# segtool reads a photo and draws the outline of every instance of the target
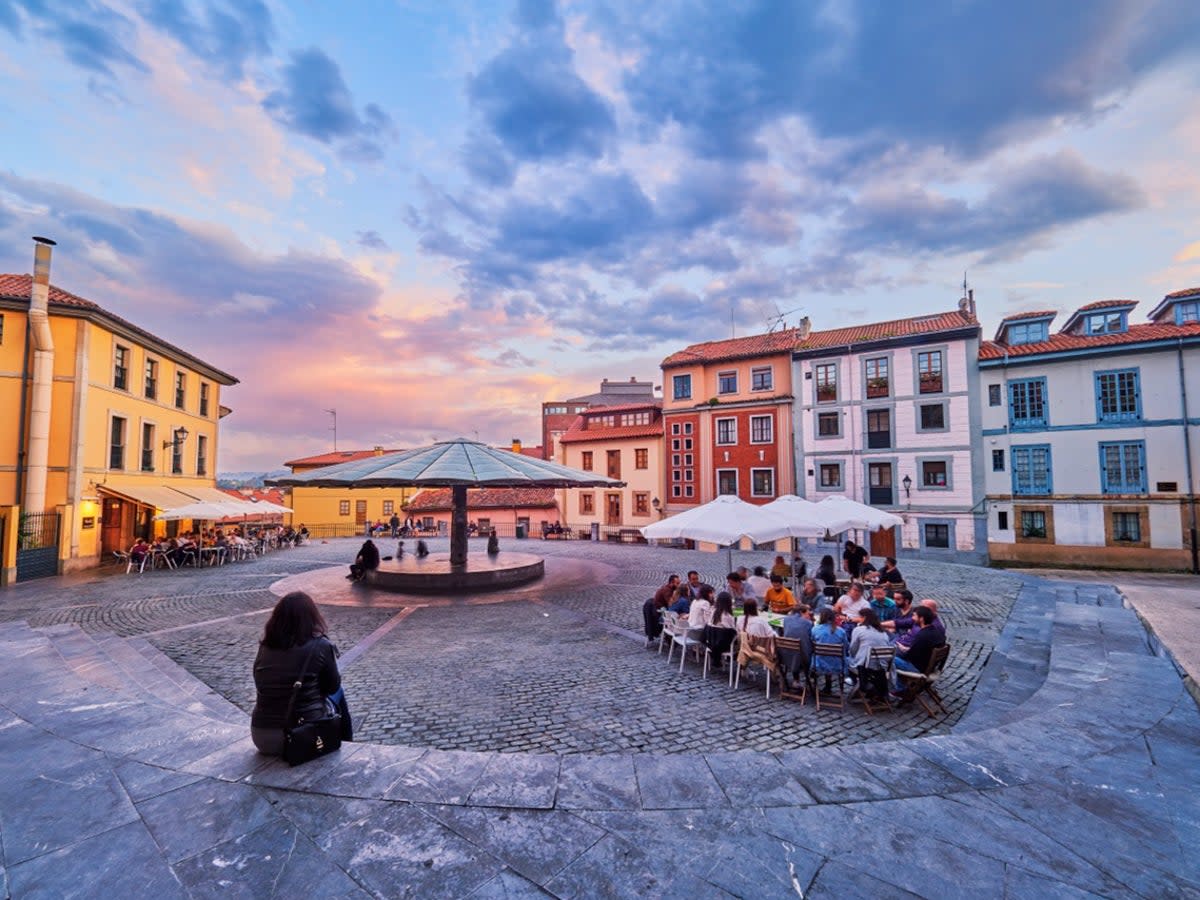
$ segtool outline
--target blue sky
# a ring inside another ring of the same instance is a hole
[[[1147,303],[1200,281],[1200,3],[1184,0],[865,3],[523,1],[495,4],[426,0],[337,4],[308,0],[0,0],[0,271],[29,272],[32,233],[57,239],[53,279],[241,377],[223,399],[236,412],[224,422],[219,469],[273,468],[284,459],[330,448],[328,407],[337,407],[340,446],[407,446],[459,434],[536,443],[540,401],[590,391],[602,377],[658,379],[658,361],[683,344],[763,331],[779,311],[824,328],[953,308],[966,270],[988,332],[1005,312],[1126,296]]]

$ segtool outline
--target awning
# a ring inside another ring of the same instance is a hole
[[[206,486],[189,486],[178,488],[181,492],[198,501],[208,503],[216,503],[227,504],[245,502],[241,499],[218,489]]]
[[[123,485],[116,487],[105,484],[101,484],[96,486],[99,493],[111,495],[153,509],[170,509],[183,506],[195,502],[196,498],[164,485]]]

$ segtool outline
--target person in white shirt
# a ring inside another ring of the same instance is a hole
[[[709,624],[713,610],[711,599],[714,592],[710,585],[705,584],[700,587],[700,595],[692,601],[687,614],[687,625],[689,631],[700,631]]]
[[[743,605],[743,616],[738,622],[738,630],[748,635],[763,637],[776,637],[776,633],[764,617],[759,615],[757,602],[753,600],[746,600]]]
[[[754,574],[749,576],[743,575],[744,580],[750,585],[754,592],[754,596],[760,599],[766,596],[766,592],[771,588],[771,581],[765,574],[765,570],[761,565],[754,568]],[[743,573],[745,569],[739,569],[739,574]]]
[[[851,585],[847,593],[841,596],[835,604],[835,609],[844,618],[856,622],[861,620],[863,609],[870,609],[870,602],[863,595],[863,589],[860,582],[854,581]]]

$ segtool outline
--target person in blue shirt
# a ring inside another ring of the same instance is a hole
[[[848,642],[845,632],[835,624],[836,612],[832,607],[825,607],[820,611],[817,624],[813,627],[811,635],[812,643],[839,644],[842,648],[843,659],[839,661],[836,657],[812,656],[812,672],[816,675],[824,675],[824,692],[830,692],[832,688],[832,680],[834,676],[840,678],[844,677],[846,670],[845,656],[848,652]]]

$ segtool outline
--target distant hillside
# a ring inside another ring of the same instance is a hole
[[[264,487],[264,479],[280,477],[290,474],[290,469],[283,468],[265,472],[242,472],[220,473],[217,477],[217,486],[224,488],[247,488]]]

